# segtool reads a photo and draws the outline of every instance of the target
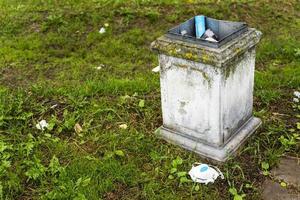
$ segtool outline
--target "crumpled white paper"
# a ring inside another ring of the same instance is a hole
[[[300,92],[298,91],[294,91],[294,93],[293,93],[295,97],[293,98],[293,102],[298,103],[300,102]]]
[[[100,34],[102,34],[106,32],[106,29],[103,27],[101,27],[99,31]]]
[[[221,179],[224,179],[224,175],[223,174],[217,167],[205,164],[197,163],[195,163],[199,165],[193,165],[191,171],[190,169],[189,174],[191,178],[194,182],[207,184],[211,182],[214,183],[214,182],[220,175]]]
[[[294,91],[294,96],[298,98],[300,98],[300,92],[298,91]]]
[[[299,103],[299,99],[297,98],[293,98],[293,102],[298,103]]]
[[[36,128],[40,130],[45,130],[45,128],[46,128],[50,125],[45,121],[47,120],[41,120],[37,125],[36,123]]]

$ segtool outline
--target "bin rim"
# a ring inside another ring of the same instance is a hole
[[[212,20],[223,23],[231,23],[238,24],[240,27],[236,30],[228,34],[221,38],[218,42],[214,42],[206,40],[202,38],[197,38],[192,36],[186,35],[182,35],[179,33],[175,33],[174,31],[179,28],[184,24],[191,20],[194,20],[195,16],[178,25],[168,30],[166,34],[165,34],[168,38],[176,40],[180,40],[186,42],[197,44],[214,48],[219,48],[223,45],[235,38],[246,32],[248,30],[248,26],[247,23],[243,22],[238,22],[225,20],[221,20],[212,18],[205,16],[206,20]]]

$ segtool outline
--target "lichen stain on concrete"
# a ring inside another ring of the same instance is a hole
[[[209,64],[215,67],[221,68],[229,62],[233,58],[239,57],[239,55],[244,53],[248,49],[250,49],[256,45],[259,41],[261,37],[261,32],[251,28],[249,28],[247,32],[238,38],[240,39],[234,39],[219,48],[211,48],[185,41],[180,41],[176,40],[163,36],[159,38],[151,44],[151,49],[161,54],[165,54],[167,55],[203,63],[205,64]]]
[[[179,101],[180,105],[179,110],[178,110],[180,114],[185,114],[183,115],[187,114],[186,110],[183,108],[186,106],[187,102],[183,101]]]
[[[185,69],[189,68],[189,66],[184,64],[176,63],[174,65],[181,68],[185,68]]]
[[[234,74],[237,68],[238,64],[242,61],[248,60],[247,61],[251,60],[251,58],[249,56],[253,54],[253,51],[255,54],[255,50],[256,49],[252,48],[239,55],[234,59],[233,59],[225,65],[223,69],[222,69],[225,76],[225,80],[226,80],[231,76],[229,75]]]
[[[188,70],[187,73],[187,75],[191,75],[192,71],[192,70],[200,73],[203,78],[204,81],[203,84],[206,84],[207,81],[208,86],[211,87],[211,79],[208,74],[204,71],[195,66],[196,67],[191,67],[187,64],[175,63],[173,65],[177,67],[183,68]],[[190,81],[189,82],[189,78],[187,76],[187,81],[190,86],[191,86],[195,85]]]
[[[208,74],[202,70],[200,69],[194,68],[194,70],[200,73],[201,73],[201,74],[203,78],[203,84],[207,84],[204,82],[207,82],[208,86],[211,87],[211,80]]]

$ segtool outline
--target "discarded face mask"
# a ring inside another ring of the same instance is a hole
[[[202,36],[205,32],[206,28],[205,23],[205,19],[206,17],[202,15],[198,15],[200,16],[195,16],[195,30],[196,38],[201,38]]]
[[[211,182],[214,183],[214,182],[220,175],[221,179],[224,179],[224,175],[222,173],[217,167],[205,164],[197,163],[195,163],[200,165],[193,165],[192,168],[189,172],[189,174],[191,178],[194,182],[207,184]]]

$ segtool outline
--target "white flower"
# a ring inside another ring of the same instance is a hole
[[[99,31],[100,34],[102,34],[106,32],[106,29],[103,27],[101,27]]]
[[[299,91],[295,91],[294,93],[294,97],[295,96],[298,98],[300,98],[300,92]]]
[[[40,130],[45,130],[45,128],[47,128],[49,124],[45,121],[47,120],[41,120],[37,125],[36,123],[36,128]]]
[[[293,98],[293,102],[298,103],[299,103],[299,99],[297,98]]]
[[[107,23],[105,23],[104,26],[107,27],[110,25]]]

